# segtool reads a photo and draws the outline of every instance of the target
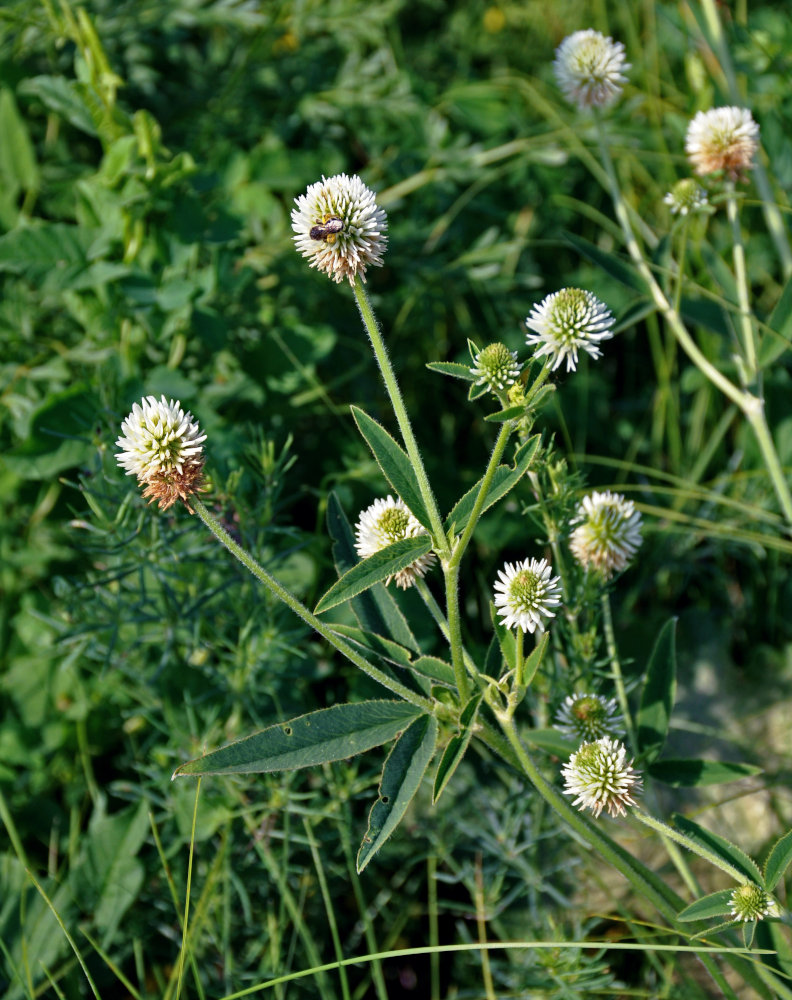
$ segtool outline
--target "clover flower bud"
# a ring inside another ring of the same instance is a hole
[[[561,770],[565,781],[564,794],[576,796],[573,805],[582,810],[588,808],[598,817],[604,807],[611,816],[624,815],[627,806],[636,805],[632,795],[641,791],[642,779],[632,766],[632,760],[628,764],[626,747],[619,741],[610,737],[604,737],[596,741],[583,743]]]
[[[296,207],[291,214],[294,243],[303,256],[309,260],[311,266],[323,271],[337,283],[347,278],[353,286],[357,275],[364,281],[367,266],[381,266],[383,253],[387,245],[387,221],[385,212],[377,205],[374,193],[364,185],[359,177],[340,174],[311,185],[304,194],[296,198]]]
[[[121,453],[116,456],[118,464],[125,469],[128,475],[136,475],[139,485],[146,485],[142,495],[152,502],[157,501],[161,509],[166,510],[178,499],[182,499],[190,512],[189,497],[200,490],[203,478],[203,443],[206,437],[190,413],[183,410],[180,403],[162,395],[160,401],[150,395],[134,405],[132,411],[122,423],[122,436],[115,442]]]
[[[474,365],[470,370],[472,375],[476,377],[475,385],[485,384],[492,392],[501,391],[515,384],[521,373],[521,366],[517,360],[517,353],[510,351],[503,343],[491,343],[476,355]]]
[[[524,632],[544,631],[544,618],[553,618],[555,613],[549,609],[560,604],[559,576],[551,577],[551,565],[544,559],[538,560],[534,558],[512,564],[506,563],[503,570],[498,571],[498,580],[494,586],[494,603],[502,624],[508,628],[519,627]]]
[[[735,920],[746,921],[757,921],[769,916],[776,916],[778,912],[777,902],[763,889],[754,883],[746,883],[733,890],[729,902],[729,907]]]
[[[759,127],[747,109],[731,106],[698,112],[689,124],[686,137],[685,150],[696,172],[700,175],[707,175],[723,171],[728,178],[733,181],[741,177],[742,173],[752,166],[754,156],[758,147]]]
[[[708,205],[707,193],[692,178],[686,178],[677,182],[672,189],[664,196],[664,203],[669,206],[671,214],[684,216],[704,210]]]
[[[426,533],[424,528],[409,510],[400,497],[395,500],[389,494],[386,499],[378,499],[360,514],[355,530],[356,534],[355,548],[360,558],[366,558],[380,551],[384,548],[398,541]],[[404,590],[414,585],[416,578],[424,576],[434,563],[436,558],[433,552],[429,552],[422,555],[407,567],[387,578],[386,585],[395,579],[397,586]]]
[[[567,100],[581,109],[596,107],[606,107],[616,100],[627,80],[622,72],[631,69],[630,64],[625,61],[625,50],[622,43],[616,42],[592,28],[575,32],[564,39],[557,49],[553,67],[558,85]]]
[[[607,580],[613,573],[623,570],[639,548],[642,541],[640,513],[635,510],[633,503],[620,494],[596,491],[582,499],[576,516],[571,523],[576,526],[570,537],[570,549],[578,562],[586,569],[592,568],[601,573]]]
[[[579,350],[583,350],[596,360],[601,354],[598,343],[613,336],[614,319],[608,308],[590,292],[575,288],[565,288],[546,297],[539,305],[535,306],[526,320],[526,326],[535,333],[526,334],[527,345],[542,345],[535,352],[536,357],[547,355],[553,359],[552,370],[556,370],[566,358],[567,371],[576,370]]]
[[[555,717],[555,726],[563,735],[576,740],[594,741],[605,736],[624,735],[624,724],[614,699],[607,699],[597,694],[574,694],[566,697]]]

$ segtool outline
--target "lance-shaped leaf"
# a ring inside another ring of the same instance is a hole
[[[429,551],[432,545],[431,538],[423,534],[412,538],[402,539],[388,546],[363,560],[351,569],[326,592],[317,604],[315,613],[320,614],[354,597],[412,564],[417,559]]]
[[[481,514],[487,510],[514,488],[531,466],[540,445],[540,435],[535,435],[519,447],[515,455],[515,463],[513,467],[501,465],[496,468]],[[457,533],[462,532],[466,526],[474,507],[482,483],[480,479],[456,504],[446,519],[445,526],[448,531],[452,528]]]
[[[504,661],[509,670],[514,670],[516,667],[516,645],[514,632],[503,624],[498,616],[497,610],[493,602],[490,602],[490,614],[496,638],[497,638]]]
[[[330,627],[333,633],[342,637],[365,656],[386,661],[400,667],[407,668],[411,666],[412,654],[408,649],[382,636],[348,625],[333,623]]]
[[[368,444],[383,474],[392,487],[416,518],[427,530],[431,530],[431,522],[423,500],[417,478],[407,455],[390,434],[376,421],[359,408],[351,406],[353,416],[362,435]]]
[[[688,818],[675,813],[672,820],[675,826],[697,844],[704,856],[712,855],[730,865],[749,880],[763,886],[762,874],[754,861],[736,845],[724,838],[707,830]]]
[[[433,805],[438,801],[466,752],[472,736],[478,709],[484,695],[477,693],[467,702],[460,715],[458,733],[452,737],[443,753],[435,778],[433,793]]]
[[[545,631],[538,636],[535,647],[524,661],[522,665],[521,676],[517,677],[518,686],[525,688],[529,687],[532,682],[537,670],[546,651],[549,638],[549,633]]]
[[[792,829],[773,845],[765,864],[764,886],[768,891],[772,892],[785,873],[792,860]]]
[[[647,771],[652,777],[672,787],[697,787],[725,783],[761,773],[761,768],[745,763],[713,761],[693,759],[676,759],[668,758],[655,761],[647,766]]]
[[[678,919],[685,922],[731,915],[729,903],[733,890],[727,889],[717,891],[699,899],[678,913]]]
[[[417,659],[411,665],[411,669],[418,674],[444,686],[456,689],[456,682],[453,667],[447,662],[432,656],[425,656]]]
[[[579,748],[579,742],[574,742],[554,728],[529,730],[524,733],[524,739],[529,743],[561,759],[565,760]]]
[[[379,788],[379,795],[370,812],[368,828],[357,856],[357,872],[361,872],[397,827],[416,792],[434,752],[437,736],[438,725],[435,716],[421,714],[403,733],[392,749],[385,763]]]
[[[388,637],[414,652],[419,652],[419,646],[400,608],[385,586],[378,584],[349,601],[351,608],[362,627],[369,632]],[[328,530],[333,542],[333,556],[339,578],[360,561],[355,548],[353,531],[335,492],[331,492],[328,498],[327,517]]]
[[[507,421],[516,419],[524,415],[527,407],[523,404],[517,404],[495,412],[488,414],[484,417],[486,422],[503,423]]]
[[[638,747],[640,753],[650,762],[658,756],[666,739],[675,696],[676,670],[675,639],[676,619],[670,619],[661,629],[648,663],[646,677],[636,718]]]
[[[399,734],[421,713],[420,709],[401,701],[372,700],[353,704],[343,704],[316,711],[270,727],[181,765],[172,776],[245,773],[259,773],[302,768],[339,760],[359,754],[387,742]]]
[[[462,364],[450,362],[431,362],[426,365],[428,369],[450,376],[472,382],[475,378],[471,371],[470,367]]]
[[[639,273],[629,264],[615,254],[604,251],[590,241],[571,233],[564,233],[564,238],[580,253],[624,285],[638,292],[646,292],[646,285]]]

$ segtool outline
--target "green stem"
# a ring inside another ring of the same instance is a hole
[[[676,313],[679,313],[684,280],[684,272],[686,261],[690,221],[690,214],[684,216],[682,225],[677,269],[677,279],[674,297],[673,308]]]
[[[685,352],[702,374],[742,411],[755,433],[763,459],[788,525],[792,527],[792,497],[767,425],[762,401],[751,393],[740,389],[728,379],[707,359],[688,332],[679,314],[668,301],[645,260],[631,228],[629,217],[616,177],[599,118],[597,124],[602,158],[608,175],[615,212],[620,223],[627,248],[633,262],[643,278],[653,300]]]
[[[414,584],[416,590],[424,602],[430,614],[446,641],[450,642],[450,634],[447,622],[440,607],[431,592],[424,578],[416,577]],[[483,677],[469,653],[463,647],[463,657],[468,673],[476,679]]]
[[[215,536],[249,571],[265,587],[350,661],[375,680],[403,699],[427,712],[434,712],[434,705],[430,700],[412,691],[374,666],[336,634],[264,569],[247,551],[235,542],[197,496],[193,496],[190,500],[195,511],[206,526]]]
[[[659,833],[665,838],[672,840],[701,857],[730,876],[739,884],[746,884],[749,880],[746,875],[726,862],[713,852],[709,851],[679,831],[638,808],[634,808],[631,814],[637,820]]]
[[[515,427],[514,421],[507,421],[502,424],[494,446],[469,518],[464,531],[459,540],[454,545],[449,565],[458,565],[468,545],[486,502],[492,482],[509,438]]]
[[[461,701],[463,705],[469,698],[469,687],[464,662],[458,587],[459,577],[459,565],[447,563],[443,565],[446,591],[446,611],[448,624],[449,642],[456,684]]]
[[[727,215],[732,228],[733,240],[733,259],[740,314],[740,323],[745,361],[745,378],[747,382],[754,382],[758,372],[755,336],[752,323],[745,254],[738,214],[738,209],[734,181],[729,181],[726,185],[726,199]]]
[[[386,348],[367,294],[361,280],[356,276],[354,286],[354,291],[361,317],[369,337],[395,415],[400,429],[407,453],[416,476],[421,494],[429,516],[435,546],[439,549],[438,555],[442,556],[442,551],[446,545],[446,537],[436,500],[427,476],[406,409]]]
[[[630,709],[616,644],[611,607],[607,589],[603,589],[601,601],[603,617],[603,624],[606,644],[612,675],[621,712],[624,719],[628,740],[634,754],[638,752],[638,746],[636,734]]]

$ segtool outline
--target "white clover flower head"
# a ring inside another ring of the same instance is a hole
[[[691,178],[686,178],[677,182],[672,189],[664,196],[664,203],[668,205],[672,215],[679,215],[683,216],[702,211],[708,207],[708,199],[706,191]]]
[[[596,107],[606,107],[615,101],[628,79],[622,73],[632,68],[625,60],[625,50],[623,44],[603,35],[593,28],[576,32],[565,38],[557,48],[553,67],[558,85],[567,100],[581,109]]]
[[[641,775],[632,768],[632,761],[627,762],[627,750],[620,741],[606,736],[596,741],[583,743],[561,770],[565,781],[564,794],[576,796],[573,805],[582,810],[588,808],[598,817],[604,807],[611,816],[624,815],[627,806],[636,805],[632,795],[640,792],[642,785]]]
[[[370,556],[398,541],[426,533],[425,529],[409,510],[400,497],[395,500],[389,495],[384,499],[378,499],[360,514],[355,530],[356,534],[355,548],[361,560]],[[435,554],[430,552],[422,555],[407,567],[387,578],[386,585],[395,579],[397,586],[404,590],[415,584],[416,577],[423,577],[435,562]]]
[[[578,351],[583,350],[596,360],[601,354],[598,343],[613,336],[614,319],[609,309],[590,292],[575,288],[565,288],[548,296],[538,305],[534,306],[526,321],[526,326],[535,333],[527,333],[526,340],[528,345],[542,345],[535,352],[536,358],[545,355],[553,358],[552,371],[556,370],[566,358],[567,371],[575,370],[578,359]]]
[[[734,181],[741,177],[744,171],[752,166],[754,156],[758,147],[759,127],[747,109],[731,106],[698,112],[689,124],[686,137],[685,150],[696,172],[700,175],[707,175],[723,171],[728,179]]]
[[[189,497],[201,488],[203,461],[203,443],[206,437],[190,413],[183,410],[180,403],[162,395],[159,401],[153,396],[145,397],[140,404],[135,403],[131,412],[121,425],[122,436],[115,442],[121,453],[116,456],[119,465],[125,469],[128,475],[136,475],[139,484],[146,486],[142,496],[149,498],[149,502],[158,501],[160,508],[166,510],[180,497],[189,509]]]
[[[517,359],[517,353],[510,351],[503,343],[491,343],[476,355],[474,366],[470,368],[471,374],[476,378],[475,385],[486,384],[491,391],[503,390],[510,386],[515,384],[520,375],[522,368]]]
[[[567,696],[557,712],[555,719],[555,728],[569,738],[587,741],[594,741],[605,736],[617,736],[624,735],[624,725],[615,700],[605,698],[599,695],[586,693]]]
[[[776,902],[764,889],[753,883],[745,883],[732,891],[729,903],[729,907],[735,920],[746,921],[757,921],[769,916],[778,916],[778,907]]]
[[[340,174],[310,185],[305,194],[298,197],[291,214],[294,243],[303,256],[309,260],[311,266],[323,271],[337,283],[347,278],[353,286],[357,275],[365,282],[366,267],[382,265],[382,255],[387,245],[387,221],[385,212],[377,205],[374,194],[358,176]]]
[[[570,536],[570,548],[577,561],[586,569],[592,568],[608,579],[613,573],[623,570],[639,548],[642,541],[640,513],[635,510],[633,502],[618,494],[595,491],[583,499],[572,522],[576,526]]]
[[[494,603],[501,621],[507,628],[518,627],[524,632],[544,631],[544,619],[554,617],[554,612],[549,609],[560,604],[559,576],[551,577],[552,569],[546,559],[539,560],[532,558],[514,564],[506,563],[503,570],[498,571],[498,580],[494,586]]]

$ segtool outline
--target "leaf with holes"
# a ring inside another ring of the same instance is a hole
[[[379,788],[379,795],[370,812],[368,828],[357,856],[357,872],[361,872],[395,830],[419,787],[427,767],[434,753],[438,727],[436,717],[429,715],[422,715],[411,723],[393,747],[385,763]]]
[[[352,704],[343,704],[316,711],[267,728],[181,765],[172,776],[247,773],[260,773],[301,768],[339,760],[359,754],[397,737],[422,711],[406,702],[374,700]]]

